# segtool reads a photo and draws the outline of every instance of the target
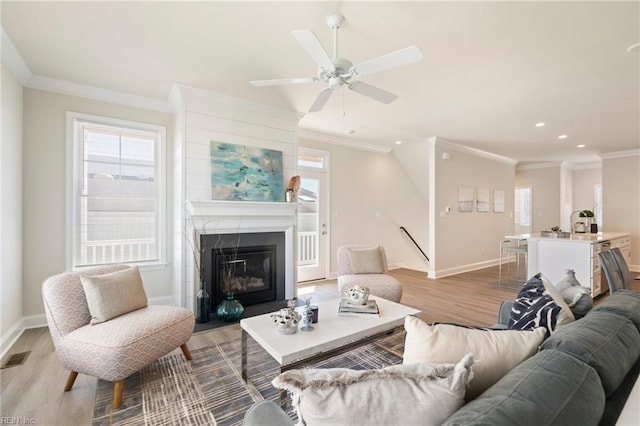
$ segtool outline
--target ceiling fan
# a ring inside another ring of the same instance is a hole
[[[326,88],[322,89],[310,108],[308,112],[317,112],[322,110],[334,90],[344,86],[360,94],[386,104],[393,102],[397,97],[397,95],[358,80],[359,77],[364,76],[421,60],[423,56],[418,46],[410,46],[369,60],[354,66],[348,59],[338,57],[337,31],[344,22],[344,16],[337,14],[332,14],[327,19],[327,24],[333,31],[333,57],[330,57],[320,42],[315,33],[309,30],[298,30],[292,31],[293,36],[318,66],[317,77],[277,79],[250,81],[251,85],[258,87],[318,82],[328,83]]]

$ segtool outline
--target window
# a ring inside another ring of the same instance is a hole
[[[320,169],[325,170],[326,166],[328,153],[309,149],[301,149],[298,155],[298,166],[303,167],[307,167],[313,169]]]
[[[164,165],[165,127],[68,112],[69,156],[68,161],[69,191],[68,202],[71,207],[69,233],[68,256],[71,268],[114,263],[126,263],[143,265],[165,263]]]

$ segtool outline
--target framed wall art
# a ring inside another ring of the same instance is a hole
[[[489,212],[490,208],[489,204],[490,202],[489,198],[490,196],[490,192],[488,188],[477,188],[477,201],[476,212]]]
[[[222,142],[210,141],[211,178],[211,199],[216,200],[233,200],[274,202],[284,201],[283,162],[281,151],[272,150]]]
[[[474,189],[472,186],[460,185],[459,189],[458,212],[473,212],[474,194]]]

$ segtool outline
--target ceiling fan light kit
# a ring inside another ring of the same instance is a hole
[[[314,32],[307,30],[294,30],[291,34],[318,66],[317,77],[262,80],[250,81],[252,85],[256,87],[309,83],[320,81],[326,83],[327,87],[322,89],[311,106],[308,112],[318,112],[324,108],[333,91],[344,86],[355,92],[385,104],[389,104],[397,98],[395,94],[358,80],[359,77],[379,72],[421,60],[423,56],[418,46],[412,46],[374,58],[354,66],[350,60],[338,57],[338,43],[337,32],[345,20],[341,14],[332,14],[326,20],[327,24],[333,31],[333,57],[329,56]]]

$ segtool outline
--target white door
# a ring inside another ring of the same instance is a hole
[[[328,192],[328,179],[327,175],[328,165],[328,152],[300,148],[298,167],[298,172],[301,178],[301,183],[297,198],[298,203],[297,250],[298,282],[326,279],[327,274],[327,246],[329,227],[327,222]]]
[[[532,189],[530,185],[525,187],[515,187],[514,206],[514,234],[522,234],[531,233],[533,228],[532,225]]]

